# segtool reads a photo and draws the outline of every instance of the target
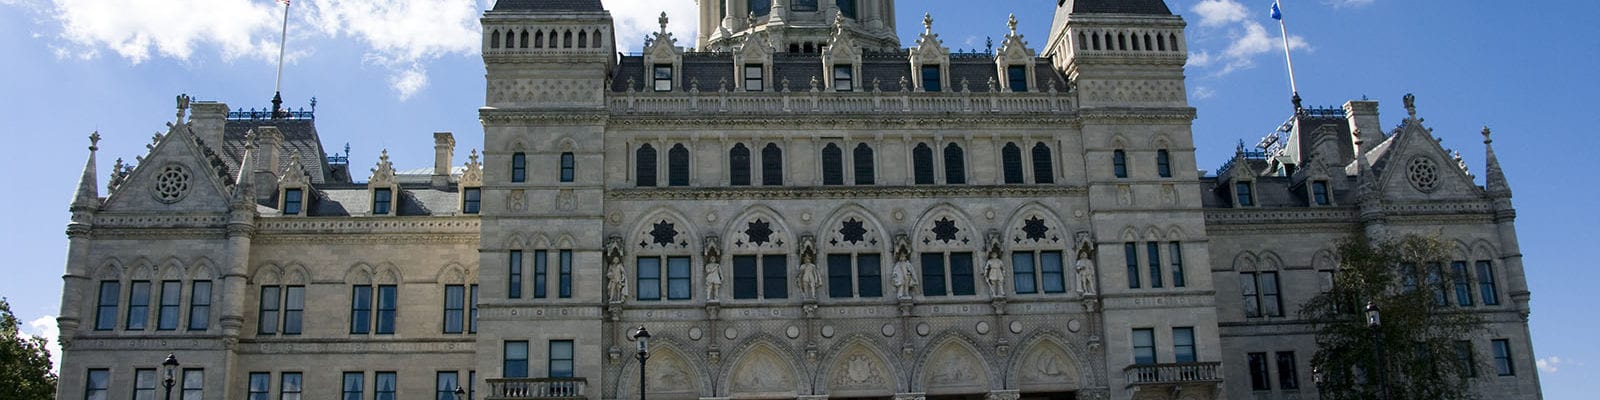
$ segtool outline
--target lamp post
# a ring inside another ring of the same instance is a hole
[[[1375,302],[1369,301],[1366,307],[1367,325],[1373,332],[1375,347],[1375,357],[1377,361],[1377,379],[1379,383],[1381,399],[1386,400],[1390,399],[1388,384],[1386,377],[1386,364],[1382,344],[1381,317],[1380,308]]]
[[[466,392],[461,385],[458,384],[453,393],[455,400],[466,400],[465,398]]]
[[[173,354],[169,353],[165,360],[161,364],[164,371],[164,376],[163,385],[165,389],[165,400],[171,400],[172,390],[176,383],[175,376],[176,371],[180,364]]]
[[[1314,383],[1318,392],[1319,397],[1320,399],[1326,379],[1323,372],[1321,367],[1314,367],[1312,372],[1313,378]]]
[[[645,400],[646,394],[646,362],[649,357],[649,338],[652,336],[642,324],[632,336],[637,343],[637,352],[636,356],[640,364],[639,387],[639,400]]]

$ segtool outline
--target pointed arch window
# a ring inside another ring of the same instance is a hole
[[[843,173],[844,169],[844,161],[841,149],[834,143],[828,143],[822,150],[821,156],[823,181],[823,185],[844,185]]]
[[[774,143],[768,143],[762,150],[762,179],[763,185],[774,186],[778,186],[783,184],[783,159],[782,150]]]
[[[636,152],[635,158],[636,164],[636,185],[640,187],[652,187],[656,186],[657,160],[656,150],[649,144],[643,144]]]
[[[1052,153],[1049,147],[1044,142],[1039,142],[1031,149],[1034,178],[1036,184],[1050,184],[1054,183],[1054,173]]]
[[[1168,151],[1164,149],[1157,151],[1157,155],[1156,160],[1158,173],[1160,177],[1167,178],[1173,177],[1172,176],[1170,165],[1170,156]]]
[[[946,181],[947,184],[965,184],[964,151],[960,146],[954,143],[949,143],[944,150],[944,154]]]
[[[575,155],[571,152],[565,152],[560,155],[560,182],[570,183],[574,181],[575,175]]]
[[[690,170],[689,163],[689,151],[681,144],[676,144],[669,150],[668,159],[669,186],[689,186],[689,181]]]
[[[1025,182],[1022,164],[1022,153],[1019,147],[1014,143],[1007,143],[1001,150],[1004,181],[1007,184],[1021,184]]]
[[[529,48],[529,33],[526,31],[521,31],[519,37],[518,42],[519,48]]]
[[[515,183],[525,182],[526,176],[526,155],[522,152],[517,152],[512,155],[511,170],[511,181]]]
[[[1115,178],[1127,178],[1128,174],[1125,151],[1119,149],[1113,151],[1113,165]]]
[[[740,143],[735,145],[729,151],[729,171],[730,185],[737,186],[747,186],[751,184],[751,169],[750,150],[744,144]]]
[[[860,143],[853,151],[854,175],[855,185],[871,185],[875,184],[874,164],[874,153],[871,147],[864,143]]]
[[[930,147],[925,143],[919,143],[913,150],[913,155],[914,183],[921,185],[934,184],[935,176],[933,153]]]

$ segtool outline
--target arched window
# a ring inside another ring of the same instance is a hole
[[[514,42],[515,36],[515,32],[508,31],[505,37],[504,47],[509,49],[511,48],[515,48],[515,44]]]
[[[601,32],[597,30],[591,36],[591,40],[592,42],[590,46],[592,48],[602,48],[601,36]]]
[[[577,48],[588,48],[588,31],[580,31],[578,34]]]
[[[1118,50],[1126,51],[1128,48],[1125,35],[1120,32],[1117,36]]]
[[[1140,48],[1139,35],[1136,33],[1130,35],[1131,47],[1133,51],[1138,51],[1142,48]]]
[[[536,48],[545,48],[545,35],[542,30],[535,33],[535,37],[534,46]]]
[[[526,155],[522,152],[517,152],[512,155],[511,170],[511,181],[515,183],[525,182],[526,176]]]
[[[560,157],[560,182],[573,182],[575,177],[575,157],[573,152],[563,152]]]
[[[944,155],[946,179],[946,184],[965,184],[964,152],[961,147],[954,143],[950,143],[944,150]]]
[[[520,48],[529,48],[529,33],[526,31],[522,31],[519,36],[518,43]]]
[[[657,165],[657,156],[656,151],[650,144],[643,144],[636,152],[635,162],[636,168],[636,185],[640,187],[652,187],[656,186]]]
[[[1021,184],[1025,182],[1022,164],[1023,164],[1020,148],[1014,143],[1008,143],[1001,149],[1004,184]]]
[[[751,170],[750,151],[744,144],[740,143],[735,145],[729,152],[729,163],[730,185],[737,186],[747,186],[751,184]]]
[[[572,40],[573,36],[571,31],[564,31],[562,34],[562,43],[561,48],[572,48],[573,46]]]
[[[842,150],[834,143],[829,143],[823,148],[821,157],[823,181],[823,185],[843,185],[843,179],[844,161],[842,155]]]
[[[1144,35],[1144,45],[1143,49],[1146,51],[1152,50],[1152,38],[1148,33]]]
[[[1049,184],[1054,183],[1053,174],[1054,176],[1053,160],[1050,148],[1042,142],[1038,142],[1032,149],[1032,160],[1035,183],[1042,184]]]
[[[1113,156],[1113,165],[1115,178],[1128,178],[1128,173],[1126,163],[1126,153],[1122,150],[1119,149],[1114,151]]]
[[[1088,46],[1085,34],[1079,32],[1078,39],[1078,48],[1081,50],[1087,50]]]
[[[1169,46],[1172,51],[1180,51],[1179,46],[1175,34],[1169,34]]]
[[[490,46],[492,48],[501,48],[501,31],[496,30],[491,33]]]
[[[934,184],[935,175],[933,154],[931,148],[925,143],[919,143],[913,150],[913,158],[914,180],[915,184]]]
[[[689,161],[689,151],[681,144],[675,144],[669,151],[668,160],[669,186],[688,186],[690,170]]]
[[[769,143],[762,150],[762,178],[763,185],[774,186],[778,186],[783,184],[783,159],[782,150],[774,143]]]
[[[1158,150],[1156,160],[1159,177],[1168,178],[1172,177],[1170,166],[1170,159],[1168,151],[1164,149]]]
[[[854,176],[856,185],[871,185],[875,184],[874,162],[874,152],[867,144],[861,143],[853,150],[854,166]]]
[[[1167,47],[1165,41],[1164,42],[1158,33],[1155,38],[1155,42],[1159,51],[1166,51]]]
[[[1093,35],[1092,38],[1092,46],[1094,50],[1100,50],[1101,48],[1100,40],[1100,36],[1098,35]]]

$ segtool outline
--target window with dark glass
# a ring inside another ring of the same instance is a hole
[[[636,185],[642,187],[651,187],[656,186],[657,162],[656,150],[649,144],[643,144],[636,152],[635,158],[636,166]]]
[[[196,281],[192,283],[192,289],[190,301],[189,321],[187,329],[191,331],[204,331],[208,329],[211,303],[211,281]]]
[[[1425,279],[1433,299],[1434,305],[1439,306],[1447,306],[1449,301],[1448,290],[1443,279],[1442,265],[1438,263],[1430,263],[1426,265],[1426,272]]]
[[[1312,184],[1313,200],[1316,205],[1329,205],[1331,204],[1328,192],[1328,184],[1324,181],[1314,181]]]
[[[782,150],[774,143],[768,143],[762,150],[762,185],[775,186],[783,184],[783,157]]]
[[[690,167],[689,162],[689,151],[681,144],[676,144],[669,150],[668,160],[669,186],[689,186]]]
[[[1298,380],[1296,360],[1294,352],[1276,352],[1276,359],[1279,387],[1281,390],[1293,390],[1298,389]]]
[[[667,257],[667,298],[670,300],[689,300],[692,294],[691,289],[691,266],[689,257]]]
[[[573,254],[572,250],[560,250],[559,255],[558,298],[570,298],[572,294],[572,274]]]
[[[944,150],[944,155],[946,180],[947,184],[966,184],[965,174],[964,151],[960,146],[954,143],[949,143]]]
[[[284,372],[280,374],[280,400],[300,400],[303,389],[303,377],[301,372]]]
[[[1168,151],[1164,149],[1157,151],[1157,157],[1156,157],[1158,176],[1164,178],[1168,178],[1172,177],[1170,162],[1170,156]]]
[[[842,154],[842,150],[834,143],[828,143],[822,150],[821,155],[822,173],[824,185],[844,185],[843,179],[844,161]]]
[[[841,13],[847,18],[853,19],[857,18],[857,0],[836,0],[836,3]]]
[[[951,252],[949,253],[922,253],[921,257],[922,265],[923,296],[942,296],[951,295],[960,296],[975,295],[973,256],[971,252]]]
[[[729,152],[729,169],[730,185],[737,186],[745,186],[751,184],[751,170],[750,151],[743,143],[735,144]]]
[[[1242,293],[1242,304],[1245,317],[1261,317],[1261,310],[1260,297],[1255,274],[1246,272],[1240,275],[1239,283]]]
[[[744,90],[755,92],[764,90],[764,67],[759,64],[747,64],[744,68]]]
[[[1469,377],[1477,377],[1477,366],[1475,362],[1472,346],[1470,341],[1453,341],[1453,349],[1458,367],[1464,376]]]
[[[1160,248],[1159,243],[1155,242],[1146,242],[1148,270],[1151,288],[1160,288],[1164,286],[1160,254]]]
[[[1468,272],[1466,261],[1455,261],[1451,263],[1451,274],[1454,292],[1457,305],[1463,307],[1474,306],[1471,290],[1470,276]]]
[[[503,345],[503,373],[505,378],[524,378],[528,377],[528,364],[529,350],[527,341],[505,341]]]
[[[573,363],[574,357],[573,341],[569,340],[553,340],[549,342],[549,356],[548,365],[549,377],[554,378],[569,378],[574,376],[574,367]]]
[[[452,371],[441,371],[436,373],[436,391],[435,400],[457,400],[454,394],[454,390],[460,386],[458,372]]]
[[[120,296],[120,283],[116,281],[101,281],[99,289],[99,293],[95,318],[95,330],[113,330],[116,322],[118,307],[118,300]]]
[[[344,372],[342,380],[342,400],[364,400],[364,372]]]
[[[653,67],[653,90],[657,92],[664,92],[671,91],[673,87],[673,67],[669,64],[658,64]]]
[[[533,269],[532,273],[533,281],[533,298],[542,299],[547,297],[548,287],[548,283],[547,279],[548,273],[548,268],[547,264],[548,254],[547,250],[535,250],[533,254]]]
[[[179,381],[179,386],[180,400],[202,400],[204,387],[204,369],[183,369]]]
[[[302,331],[302,317],[305,305],[305,286],[287,286],[284,291],[283,326],[283,333],[289,335],[299,335]]]
[[[1030,252],[1013,252],[1012,256],[1013,282],[1014,286],[1013,292],[1018,295],[1025,294],[1033,294],[1038,292],[1035,273],[1034,258],[1034,254]]]
[[[942,91],[941,70],[939,65],[923,65],[921,69],[923,88],[925,92],[938,92]]]
[[[1237,182],[1235,186],[1237,198],[1237,204],[1242,207],[1254,206],[1251,182]]]
[[[107,400],[110,380],[110,373],[108,369],[88,369],[85,386],[85,400]]]
[[[379,285],[377,289],[377,297],[376,334],[393,334],[395,331],[397,308],[397,287],[394,285]]]
[[[765,16],[770,14],[772,2],[769,0],[747,0],[747,9],[753,14],[757,16]]]
[[[444,295],[444,312],[443,329],[445,334],[458,334],[464,332],[466,294],[464,285],[446,285]]]
[[[129,298],[125,329],[130,330],[142,330],[146,328],[151,298],[151,283],[148,281],[132,281],[130,284]]]
[[[132,397],[135,400],[156,400],[155,391],[157,383],[156,369],[136,369]]]
[[[793,11],[818,11],[818,0],[793,0],[792,7]]]
[[[1038,142],[1032,149],[1032,160],[1035,184],[1049,184],[1054,183],[1054,175],[1053,160],[1050,148],[1042,142]]]
[[[481,209],[481,188],[474,187],[464,188],[462,209],[464,214],[478,214]]]
[[[1491,261],[1477,261],[1475,265],[1479,284],[1480,300],[1483,305],[1490,306],[1499,304],[1497,293],[1495,274],[1493,272]]]
[[[853,151],[854,185],[871,185],[875,184],[874,153],[871,147],[864,143],[859,143]]]
[[[834,91],[847,92],[853,91],[854,87],[853,82],[853,66],[849,65],[836,65],[833,71]]]
[[[351,324],[350,333],[355,334],[365,334],[370,333],[371,329],[373,302],[373,286],[352,286],[351,314],[350,321]]]
[[[1020,184],[1025,183],[1025,179],[1022,166],[1023,162],[1021,149],[1014,143],[1007,143],[1001,150],[1003,175],[1004,183],[1009,184]]]
[[[1282,306],[1279,291],[1278,276],[1277,272],[1246,272],[1241,274],[1240,282],[1244,299],[1244,308],[1246,317],[1283,317]]]
[[[158,321],[157,330],[177,330],[180,316],[179,313],[181,294],[181,281],[162,281],[161,286],[159,305],[157,316]]]
[[[931,184],[935,184],[935,171],[933,153],[930,147],[925,143],[918,143],[913,150],[913,161],[914,183],[920,185]]]
[[[375,215],[386,215],[390,213],[392,202],[392,191],[388,188],[379,188],[373,190],[373,196],[372,213]]]
[[[282,288],[277,286],[266,286],[261,288],[260,295],[258,319],[258,334],[276,334],[279,330],[281,299]]]
[[[247,400],[268,400],[270,392],[270,373],[264,372],[251,372],[248,379],[247,396]]]
[[[1128,178],[1128,173],[1126,161],[1126,153],[1122,150],[1114,150],[1113,155],[1114,176],[1117,178]]]
[[[1414,292],[1418,289],[1419,283],[1416,264],[1402,264],[1400,269],[1402,292],[1405,293],[1410,293]]]
[[[689,257],[669,257],[647,256],[638,258],[638,266],[637,299],[642,301],[655,300],[660,300],[664,291],[668,300],[686,300],[691,298],[691,266]],[[667,270],[661,270],[664,262]],[[666,275],[664,280],[662,275],[663,271]]]
[[[468,324],[468,333],[477,333],[477,323],[479,314],[478,305],[478,300],[479,284],[471,284],[468,289],[469,293],[468,304],[469,309]]]
[[[1264,391],[1271,390],[1270,371],[1267,359],[1267,353],[1261,352],[1247,353],[1248,361],[1251,378],[1251,384],[1252,390]]]
[[[1171,263],[1173,283],[1173,287],[1186,287],[1186,281],[1183,264],[1181,244],[1175,241],[1169,243],[1169,255]]]
[[[284,206],[283,213],[287,215],[297,215],[301,213],[303,200],[303,190],[296,188],[294,189],[285,189],[284,196]]]
[[[375,400],[396,400],[397,382],[397,372],[375,372]]]
[[[876,298],[882,296],[881,261],[879,254],[831,254],[827,256],[827,267],[829,298]]]
[[[522,297],[523,278],[523,258],[524,252],[521,250],[510,250],[508,254],[509,263],[508,268],[508,298],[514,299],[518,299]]]
[[[1135,365],[1150,365],[1156,363],[1156,347],[1153,329],[1147,328],[1137,328],[1132,330],[1132,351]]]
[[[733,256],[734,269],[735,299],[782,299],[787,298],[787,260],[786,255],[778,254],[756,256],[752,255]]]
[[[1197,355],[1194,334],[1194,329],[1191,327],[1176,327],[1172,330],[1174,346],[1173,350],[1175,359],[1174,361],[1178,363],[1192,363],[1197,361]]]
[[[1058,251],[1018,251],[1011,254],[1012,259],[1014,292],[1018,294],[1051,293],[1066,293],[1066,287],[1062,253]]]
[[[1508,339],[1497,339],[1492,341],[1496,371],[1498,376],[1511,376],[1515,375],[1515,368]]]
[[[636,300],[641,301],[651,301],[660,300],[661,296],[661,259],[657,257],[638,257],[637,268],[636,274],[637,278]]]
[[[1138,259],[1137,245],[1134,243],[1124,243],[1124,251],[1126,267],[1126,275],[1128,279],[1128,287],[1131,289],[1137,289],[1141,287]]]
[[[575,155],[571,152],[565,152],[560,155],[560,182],[569,183],[574,181],[575,177]]]
[[[522,152],[517,152],[512,155],[511,170],[511,181],[515,183],[526,182],[526,155]]]
[[[1011,91],[1016,92],[1027,92],[1028,90],[1026,67],[1019,65],[1007,66],[1007,73],[1008,85]]]

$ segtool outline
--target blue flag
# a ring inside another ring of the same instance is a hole
[[[1271,7],[1271,18],[1275,20],[1282,20],[1282,15],[1279,6],[1279,4],[1276,0]]]

